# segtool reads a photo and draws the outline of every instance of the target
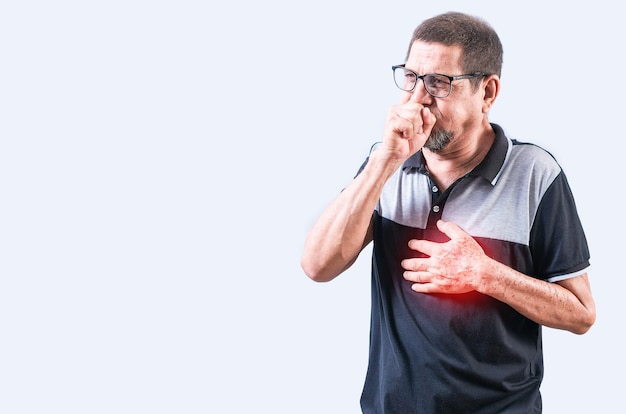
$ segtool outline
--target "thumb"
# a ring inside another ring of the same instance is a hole
[[[436,118],[434,114],[432,113],[428,107],[424,107],[421,111],[421,115],[423,123],[422,128],[424,132],[426,135],[430,135],[430,133],[433,127],[436,122]]]
[[[452,222],[441,220],[437,220],[437,226],[440,231],[445,234],[451,239],[460,238],[467,236],[467,233],[463,230],[456,224]]]

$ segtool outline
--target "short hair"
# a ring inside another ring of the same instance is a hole
[[[415,41],[419,41],[439,43],[449,46],[459,45],[462,49],[461,65],[464,73],[470,73],[481,72],[501,76],[503,57],[503,50],[501,42],[497,34],[490,24],[478,17],[459,12],[447,12],[424,20],[414,31],[409,46],[406,59],[408,59],[411,48]]]

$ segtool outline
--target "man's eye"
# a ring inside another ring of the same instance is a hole
[[[449,86],[449,79],[438,76],[427,76],[426,79],[428,86],[432,88],[445,89]]]

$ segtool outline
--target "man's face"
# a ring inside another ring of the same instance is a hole
[[[415,88],[414,92],[404,92],[408,94],[414,93],[418,95],[418,103],[428,107],[437,119],[430,138],[424,146],[434,152],[441,151],[464,134],[468,130],[480,124],[484,118],[481,94],[473,89],[469,79],[453,80],[450,95],[444,98],[434,98],[426,92],[423,81],[419,81]],[[405,66],[420,75],[429,74],[441,74],[451,76],[465,75],[461,66],[462,51],[460,46],[448,46],[441,44],[416,41],[412,46]]]

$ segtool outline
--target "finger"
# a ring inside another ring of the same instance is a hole
[[[403,118],[406,122],[402,131],[403,138],[411,139],[416,137],[423,132],[422,126],[422,122],[420,118],[416,116],[412,117],[414,118],[409,119]]]
[[[420,271],[414,272],[405,271],[403,274],[404,279],[411,282],[416,283],[430,283],[431,281],[431,275],[427,272]]]
[[[401,267],[407,271],[417,271],[424,267],[424,266],[420,264],[423,259],[409,258],[411,259],[403,259],[401,262]]]
[[[388,112],[387,121],[388,124],[394,132],[406,137],[408,132],[412,132],[414,119],[419,116],[419,110],[421,109],[414,104],[406,104],[406,103],[391,107]]]
[[[415,136],[419,132],[416,127],[416,126],[414,122],[415,121],[407,120],[407,125],[405,129],[403,131],[403,137],[409,139]]]
[[[436,118],[433,113],[432,113],[428,107],[424,107],[421,111],[422,127],[422,132],[427,135],[430,135],[432,129],[436,122]]]
[[[403,138],[407,139],[411,138],[415,135],[414,130],[414,124],[412,120],[406,118],[399,114],[395,114],[394,118],[391,125],[394,132],[398,134]]]
[[[421,293],[445,293],[445,291],[443,290],[437,285],[433,283],[415,283],[411,285],[411,289],[416,292]]]
[[[424,271],[429,270],[429,268],[433,266],[432,258],[428,257],[419,257],[415,258],[409,258],[401,260],[401,267],[407,271]]]
[[[438,245],[438,243],[426,240],[413,239],[408,241],[408,247],[413,250],[426,254],[428,256],[433,256]]]

